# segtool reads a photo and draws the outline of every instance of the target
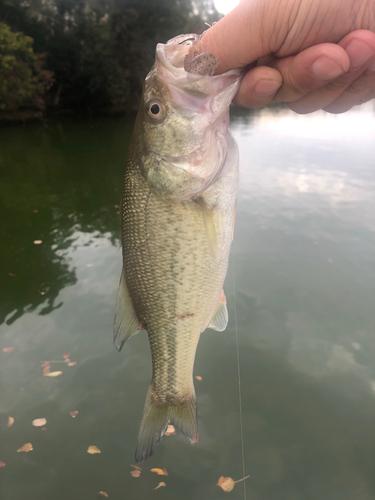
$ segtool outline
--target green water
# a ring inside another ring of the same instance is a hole
[[[234,242],[226,286],[230,320],[226,332],[207,331],[200,339],[194,373],[198,401],[200,442],[192,447],[183,436],[164,437],[154,457],[144,465],[139,479],[131,476],[138,427],[151,374],[151,363],[146,333],[130,339],[120,355],[112,345],[112,324],[121,263],[118,210],[126,152],[133,119],[67,120],[60,123],[30,124],[0,129],[0,458],[7,466],[0,468],[0,500],[87,500],[101,498],[98,491],[106,491],[112,500],[162,498],[168,500],[244,499],[243,483],[236,484],[233,492],[225,493],[216,484],[220,476],[243,478],[235,317],[238,325],[245,465],[248,500],[375,500],[375,109],[370,104],[341,116],[319,113],[302,117],[283,109],[233,113],[232,129],[240,147],[241,177]],[[66,351],[76,366],[52,362],[51,371],[63,370],[61,377],[43,377],[41,361],[61,360]],[[150,472],[151,467],[165,467],[170,475],[163,477]],[[35,418],[47,418],[46,430],[31,425]],[[32,443],[34,451],[16,453],[26,443]],[[87,454],[90,444],[99,447],[101,454]],[[153,491],[161,480],[167,486]],[[16,420],[7,428],[8,415]],[[13,352],[2,352],[5,347],[14,347]]]

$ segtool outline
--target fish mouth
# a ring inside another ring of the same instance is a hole
[[[195,70],[187,71],[190,67],[190,63],[187,67],[186,62],[194,48],[194,55],[200,56],[199,49],[199,41],[202,35],[192,34],[180,35],[170,40],[166,44],[158,43],[156,49],[156,65],[164,69],[162,77],[177,87],[184,87],[184,90],[189,90],[195,94],[208,95],[212,94],[212,86],[209,82],[215,82],[214,87],[220,86],[220,82],[226,82],[225,86],[227,86],[230,80],[234,81],[242,75],[243,71],[238,69],[234,69],[220,75],[212,76],[212,74],[203,71],[203,73],[196,73]],[[212,54],[204,53],[210,56],[215,59]]]

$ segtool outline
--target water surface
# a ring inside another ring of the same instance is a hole
[[[118,214],[125,158],[133,119],[74,120],[0,129],[0,393],[0,461],[7,463],[0,471],[0,500],[95,500],[100,490],[117,500],[151,498],[201,500],[244,497],[242,482],[229,494],[215,485],[221,475],[241,479],[242,467],[236,324],[239,343],[243,426],[247,497],[254,500],[375,500],[375,111],[371,103],[339,117],[319,112],[303,117],[284,109],[265,109],[259,112],[234,111],[231,126],[240,148],[241,176],[235,235],[226,286],[230,319],[226,332],[206,331],[200,339],[194,373],[203,379],[195,382],[198,399],[200,442],[192,447],[183,436],[164,437],[154,457],[144,465],[139,479],[131,476],[138,427],[151,374],[151,361],[146,333],[130,339],[120,355],[112,345],[113,313],[121,267]],[[43,377],[42,361],[62,360],[65,352],[76,365],[53,362],[51,369],[65,372],[56,378]],[[33,419],[47,418],[46,430],[31,426]],[[163,477],[150,472],[151,467],[165,467],[170,475]],[[29,453],[16,453],[28,441],[35,448]],[[87,454],[90,444],[99,447],[101,454]],[[152,491],[163,480],[167,487]],[[16,420],[7,428],[8,415]],[[14,347],[13,352],[2,352],[5,347]]]

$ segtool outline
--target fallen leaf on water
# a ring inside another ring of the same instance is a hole
[[[0,467],[5,467],[6,465],[6,463],[0,461]]]
[[[43,370],[43,376],[48,376],[50,372],[50,368],[51,368],[49,364],[45,366]]]
[[[33,447],[31,443],[27,443],[22,446],[22,447],[17,450],[17,452],[28,452],[33,450]]]
[[[13,347],[5,347],[4,349],[3,347],[3,352],[5,353],[9,353],[13,351],[15,348]]]
[[[90,445],[87,451],[87,453],[92,454],[101,453],[101,450],[97,447],[93,445],[91,447]]]
[[[68,359],[70,357],[70,353],[69,352],[65,352],[63,355],[64,360],[65,359]]]
[[[141,475],[141,471],[137,469],[135,470],[130,471],[130,474],[134,477],[139,477]]]
[[[34,240],[34,244],[38,245],[41,244],[42,244],[42,240]]]
[[[232,491],[234,487],[235,483],[237,483],[244,480],[249,477],[249,475],[239,480],[235,481],[230,477],[227,477],[221,476],[218,481],[217,485],[223,489],[226,492]]]
[[[173,425],[168,425],[167,430],[165,433],[166,436],[170,436],[171,435],[176,434],[175,429]]]
[[[38,213],[38,210],[36,209],[32,211],[35,213]]]
[[[45,292],[43,291],[40,292],[41,295],[45,295]]]
[[[136,465],[130,464],[132,467],[138,470],[142,470],[142,468]]]
[[[63,371],[53,371],[55,372],[50,372],[45,375],[45,376],[52,377],[56,377],[63,374]]]
[[[68,362],[67,365],[69,366],[73,366],[77,364],[77,362]]]
[[[155,490],[161,487],[165,487],[166,485],[166,483],[164,482],[159,482],[158,486],[153,489]]]
[[[71,411],[73,412],[69,412],[69,414],[73,417],[71,418],[75,418],[78,414],[80,412],[76,411]]]
[[[44,418],[41,418],[33,420],[32,425],[36,427],[43,427],[47,422],[48,421]]]
[[[13,273],[9,273],[8,272],[9,276],[13,277],[17,277],[17,275]]]
[[[167,477],[168,473],[167,471],[164,467],[164,469],[158,468],[153,468],[152,467],[151,472],[154,472],[159,475],[166,475]]]
[[[202,377],[200,376],[196,376],[195,378],[200,381],[202,380]]]
[[[109,497],[108,493],[104,491],[100,491],[99,494],[107,498]]]
[[[12,426],[14,422],[14,418],[10,416],[8,416],[8,421],[7,426],[10,427]]]

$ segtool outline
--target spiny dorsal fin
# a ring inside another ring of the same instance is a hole
[[[127,287],[123,271],[122,270],[117,298],[115,315],[114,328],[114,345],[120,352],[126,340],[131,336],[137,333],[145,327],[139,320],[135,312]]]
[[[217,331],[222,331],[226,328],[228,321],[228,314],[226,301],[226,297],[222,289],[219,299],[217,307],[209,323],[208,327]]]

